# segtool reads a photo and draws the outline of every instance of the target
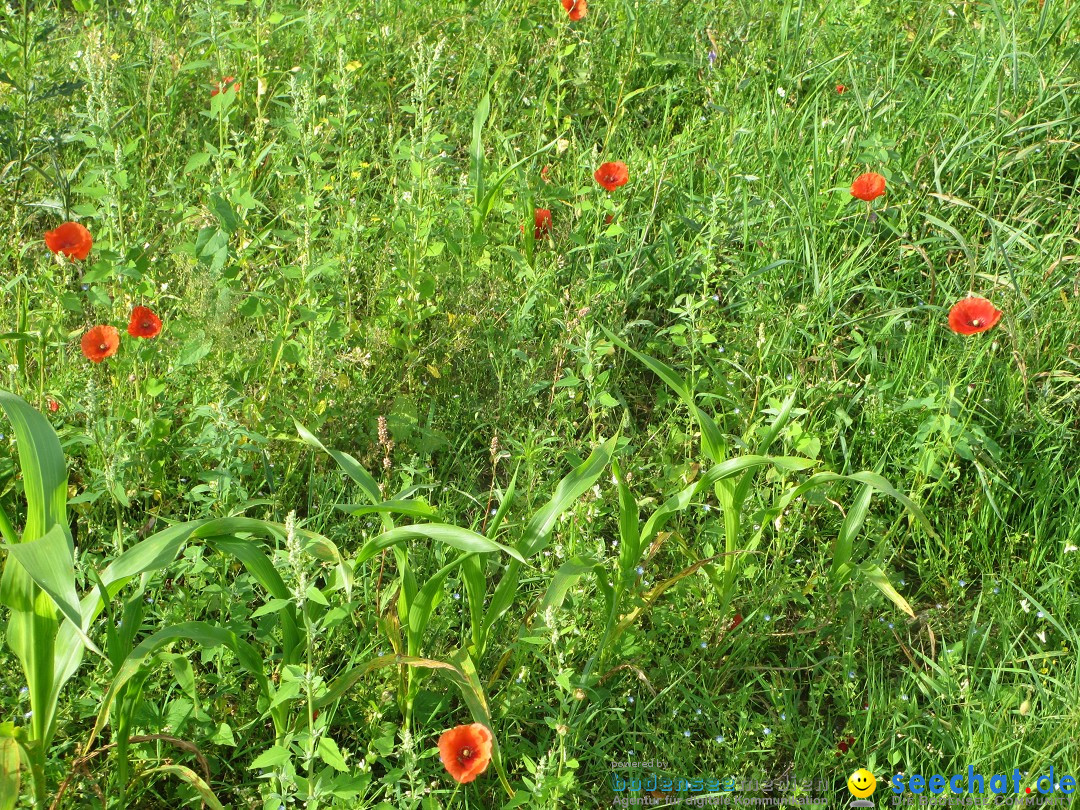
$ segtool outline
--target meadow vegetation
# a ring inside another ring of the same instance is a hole
[[[1080,463],[1080,3],[1067,0],[921,2],[582,0],[181,0],[13,0],[0,10],[0,458],[0,808],[386,808],[603,806],[632,795],[674,805],[709,789],[617,789],[615,778],[818,780],[781,790],[831,808],[851,800],[844,781],[859,766],[886,780],[897,774],[967,773],[1080,774]]]

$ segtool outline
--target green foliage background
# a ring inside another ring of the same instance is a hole
[[[15,3],[0,19],[0,385],[49,415],[68,457],[76,568],[82,578],[167,521],[245,515],[283,522],[290,511],[351,558],[384,524],[332,508],[363,497],[329,458],[298,439],[294,419],[368,468],[387,499],[403,490],[432,504],[439,520],[483,532],[517,470],[504,531],[515,533],[596,445],[619,434],[618,462],[641,508],[650,510],[696,479],[703,461],[697,425],[684,403],[601,329],[677,369],[737,452],[752,449],[790,393],[796,407],[773,452],[811,457],[838,474],[874,469],[920,504],[938,534],[930,536],[888,499],[874,500],[853,557],[880,565],[917,614],[912,621],[870,586],[823,587],[853,487],[795,501],[745,562],[732,612],[720,614],[715,583],[702,569],[672,585],[618,642],[613,665],[583,702],[575,681],[604,635],[602,595],[582,578],[559,610],[530,615],[563,560],[617,557],[619,493],[607,474],[564,516],[480,668],[508,772],[525,804],[590,807],[609,802],[612,761],[664,759],[675,777],[824,777],[843,802],[846,773],[865,765],[877,773],[1078,772],[1080,526],[1078,316],[1080,233],[1080,6],[1071,2],[663,2],[596,0],[574,25],[556,0],[107,3]],[[507,799],[492,773],[455,792],[432,747],[443,729],[470,720],[455,691],[425,675],[407,736],[394,697],[397,673],[377,670],[320,721],[344,756],[343,785],[325,806],[498,806]],[[131,730],[180,736],[200,747],[218,798],[231,807],[279,806],[255,761],[274,743],[229,652],[176,645],[142,687]],[[192,545],[174,565],[138,584],[143,632],[204,620],[274,646],[257,580],[225,556]],[[376,557],[358,567],[349,615],[314,643],[313,671],[325,679],[391,649],[383,609],[394,559]],[[637,594],[725,548],[717,502],[704,494],[642,558]],[[65,690],[51,767],[58,783],[97,715],[109,671],[88,661]],[[118,355],[95,367],[80,355],[78,336],[97,322],[123,326],[133,304],[152,306],[166,326],[153,342],[124,338]],[[466,642],[460,573],[449,574],[422,652],[436,659]],[[970,292],[991,299],[1006,315],[992,332],[965,338],[947,330],[947,308]],[[86,263],[61,262],[46,251],[41,233],[75,217],[95,235]],[[198,795],[188,783],[158,773],[139,782],[129,807],[181,806]],[[743,519],[748,529],[802,474],[774,469],[759,478]],[[0,503],[19,525],[23,506],[13,443],[0,439]],[[0,708],[18,723],[27,710],[14,658],[2,649]],[[850,180],[870,169],[888,177],[888,193],[869,207],[850,198]],[[624,160],[631,182],[608,195],[591,178],[601,161]],[[413,544],[409,563],[428,577],[449,562],[438,544]],[[193,755],[144,744],[136,769]],[[552,210],[552,237],[531,239],[534,207]],[[69,806],[98,801],[85,779]]]

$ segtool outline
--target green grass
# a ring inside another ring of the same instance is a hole
[[[574,25],[556,0],[107,3],[20,3],[0,15],[0,385],[39,408],[56,428],[68,460],[78,592],[119,552],[172,522],[242,514],[283,523],[289,513],[352,558],[385,527],[378,513],[353,518],[333,505],[365,502],[364,490],[297,435],[294,419],[365,466],[385,497],[423,498],[442,521],[485,534],[516,471],[515,492],[495,539],[512,547],[559,482],[603,442],[618,434],[616,456],[643,518],[708,470],[698,423],[680,398],[602,330],[671,366],[690,383],[735,455],[752,452],[790,393],[796,409],[770,452],[818,460],[812,471],[761,471],[742,516],[744,544],[774,500],[815,471],[876,471],[922,507],[934,537],[888,498],[874,498],[851,558],[880,565],[917,615],[913,621],[861,578],[833,587],[834,542],[859,491],[844,483],[793,501],[742,564],[730,610],[707,567],[676,582],[616,640],[581,684],[605,636],[606,603],[592,573],[574,581],[559,608],[532,614],[564,561],[589,557],[617,577],[620,499],[609,468],[556,522],[546,547],[523,570],[517,595],[476,664],[510,784],[526,807],[610,805],[612,761],[664,759],[668,776],[825,779],[827,807],[851,800],[843,780],[862,765],[879,776],[967,772],[1080,774],[1080,606],[1072,586],[1080,572],[1079,366],[1080,6],[1074,2],[888,3],[596,0]],[[389,552],[358,565],[350,600],[319,562],[272,549],[286,586],[314,582],[336,610],[296,665],[305,677],[291,723],[337,741],[346,770],[316,761],[324,777],[310,807],[499,807],[509,800],[494,770],[457,788],[434,752],[441,731],[472,720],[461,691],[441,676],[410,668],[416,693],[406,724],[398,669],[375,669],[314,719],[312,696],[343,672],[393,648],[398,578],[407,567],[421,584],[456,557],[441,543],[410,541],[407,560]],[[235,808],[302,806],[313,737],[299,737],[288,763],[250,767],[276,744],[273,729],[232,653],[175,641],[129,694],[129,733],[172,736],[197,745],[218,800]],[[135,641],[181,621],[209,621],[256,645],[269,673],[287,683],[277,613],[255,616],[268,594],[235,558],[193,543],[173,563],[115,597],[144,608]],[[147,807],[197,806],[196,789],[173,772],[146,772],[169,761],[203,772],[194,752],[157,740],[132,745],[131,783],[118,786],[112,748],[95,757],[69,787],[61,806]],[[706,490],[666,526],[631,578],[627,613],[650,587],[726,549],[720,502]],[[90,654],[63,693],[47,771],[54,791],[73,769],[114,675],[108,662]],[[470,639],[466,571],[450,571],[421,644],[424,658],[444,660]],[[129,339],[100,367],[83,359],[78,338],[95,323],[124,327],[133,304],[152,306],[166,324],[155,341]],[[970,292],[991,299],[1005,316],[991,332],[964,338],[947,329],[948,307]],[[19,530],[26,509],[11,430],[0,426],[0,504]],[[91,229],[95,246],[86,263],[57,260],[41,234],[74,217]],[[23,672],[6,644],[0,650],[2,716],[24,726]],[[868,210],[847,189],[864,170],[886,175],[889,191]],[[624,160],[631,182],[607,195],[591,177],[603,160]],[[553,239],[531,241],[534,206],[553,211]],[[487,554],[479,570],[490,597],[507,559]],[[476,213],[478,176],[493,193],[487,213]],[[379,441],[378,417],[385,417],[392,447]],[[227,75],[239,88],[210,98]],[[106,615],[89,634],[105,639]]]

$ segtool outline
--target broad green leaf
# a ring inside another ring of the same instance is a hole
[[[481,202],[485,195],[484,155],[482,135],[484,127],[490,114],[491,102],[490,93],[485,93],[474,113],[472,128],[472,136],[470,148],[471,168],[471,178],[474,190],[474,207],[478,212]]]
[[[317,753],[322,761],[336,770],[342,772],[347,772],[350,770],[337,744],[333,738],[324,734],[319,738],[318,749]]]
[[[913,619],[917,616],[907,601],[896,590],[880,567],[866,563],[854,565],[854,570],[867,579],[898,607]]]
[[[860,489],[854,503],[849,507],[835,543],[831,568],[831,576],[836,579],[841,568],[849,563],[851,559],[854,541],[860,532],[868,512],[873,493],[873,487],[869,484],[864,484]]]
[[[528,558],[540,552],[547,544],[549,535],[559,516],[593,485],[607,467],[618,438],[614,436],[595,449],[586,460],[560,481],[551,500],[533,515],[526,527],[518,547],[523,557]]]
[[[248,767],[249,770],[273,768],[279,767],[287,763],[291,757],[289,750],[281,746],[274,745],[255,758]]]
[[[712,418],[697,405],[693,393],[682,378],[672,369],[662,362],[650,356],[635,350],[605,327],[601,327],[606,335],[617,345],[634,356],[651,370],[674,391],[689,409],[700,426],[702,433],[702,448],[705,453],[714,463],[718,463],[726,456],[727,445],[722,433]]]
[[[57,435],[46,418],[21,398],[6,391],[0,391],[0,403],[13,427],[27,505],[26,521],[22,537],[23,542],[37,539],[58,523],[66,528],[67,478],[66,461]]]
[[[537,613],[542,615],[549,609],[559,610],[569,591],[584,574],[595,572],[598,577],[606,577],[607,573],[596,560],[578,557],[574,557],[564,562],[554,574],[537,609]]]
[[[434,608],[441,599],[443,592],[443,585],[447,577],[454,569],[459,567],[469,555],[465,555],[448,563],[429,578],[410,601],[407,618],[408,636],[408,651],[410,655],[419,655],[421,642]]]
[[[36,540],[4,546],[13,559],[23,567],[37,586],[47,593],[67,620],[73,624],[77,635],[88,648],[99,655],[104,655],[85,633],[75,582],[73,548],[69,534],[58,524]]]
[[[54,732],[57,703],[62,682],[53,672],[58,623],[54,600],[37,586],[28,570],[11,554],[6,559],[0,579],[0,602],[11,610],[5,632],[6,642],[19,661],[26,677],[32,716],[27,742],[36,802],[43,804],[45,796],[44,770],[45,754]],[[7,391],[0,391],[0,406],[7,415],[14,432],[27,508],[23,533],[17,546],[37,540],[57,526],[66,545],[65,558],[71,558],[73,547],[66,520],[67,476],[66,463],[58,437],[46,418],[21,398]],[[83,623],[67,622],[74,636],[71,642],[81,656],[84,645]]]
[[[624,573],[636,564],[639,557],[641,541],[638,506],[627,484],[617,461],[612,459],[612,468],[618,491],[619,509],[619,530],[620,544],[619,549],[620,569]]]
[[[190,621],[167,627],[149,636],[133,649],[118,670],[101,702],[96,721],[83,750],[84,755],[91,750],[95,739],[108,720],[112,706],[120,689],[134,677],[144,671],[149,657],[166,645],[178,641],[194,642],[205,648],[225,646],[235,654],[240,666],[255,676],[259,694],[270,700],[269,682],[264,673],[261,655],[252,645],[238,637],[233,631],[200,621]]]
[[[171,774],[190,784],[199,794],[205,804],[212,810],[224,810],[223,806],[216,797],[208,784],[194,771],[186,766],[174,764],[168,764],[147,769],[136,774],[136,781],[141,779],[145,780],[156,773]]]
[[[19,795],[20,779],[20,758],[18,744],[15,738],[15,729],[13,724],[9,721],[0,725],[0,810],[14,810]]]
[[[374,505],[380,503],[382,498],[378,484],[362,465],[352,455],[328,448],[313,434],[298,422],[294,422],[299,435],[304,442],[330,455],[347,475],[360,485]]]
[[[379,551],[407,540],[422,537],[438,541],[464,552],[477,553],[487,553],[501,551],[518,560],[524,562],[520,553],[514,549],[496,542],[468,529],[448,524],[434,523],[400,527],[391,530],[371,539],[362,547],[353,564],[358,565],[375,556]]]
[[[340,510],[356,516],[382,512],[400,514],[415,518],[430,519],[438,516],[437,511],[424,501],[420,499],[410,499],[406,500],[390,500],[371,505],[355,504],[336,504],[336,508]]]

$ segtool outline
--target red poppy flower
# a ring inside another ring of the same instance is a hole
[[[605,224],[608,225],[612,224],[614,220],[614,215],[610,214],[609,214],[605,216]]]
[[[218,95],[220,93],[225,92],[231,87],[237,91],[239,91],[240,83],[236,81],[234,76],[228,76],[223,78],[211,92],[211,97]]]
[[[132,311],[127,329],[129,336],[140,338],[154,338],[160,333],[162,326],[162,321],[153,311],[146,307],[136,306]]]
[[[561,0],[563,7],[568,13],[570,21],[578,21],[586,15],[587,11],[587,0]]]
[[[52,398],[47,398],[46,403],[48,410],[54,413],[58,411],[60,406],[58,401]]]
[[[886,189],[886,180],[882,175],[872,172],[859,175],[853,182],[851,186],[851,195],[857,198],[869,202],[884,194]]]
[[[851,735],[846,738],[839,741],[837,745],[838,751],[837,756],[847,753],[850,748],[855,742],[855,738]]]
[[[470,783],[488,767],[492,749],[492,733],[486,726],[478,723],[458,726],[443,733],[439,738],[438,745],[441,760],[444,766],[453,778],[460,783]]]
[[[594,176],[597,182],[609,192],[627,183],[629,178],[628,172],[628,168],[624,162],[608,162],[603,164],[595,171]]]
[[[727,632],[730,632],[734,630],[742,623],[743,619],[741,614],[737,613],[733,618],[729,624],[727,628]]]
[[[958,301],[950,310],[948,320],[950,328],[955,332],[965,335],[969,335],[987,331],[997,324],[1003,313],[995,307],[989,300],[979,297],[970,297]]]
[[[90,252],[93,240],[87,228],[77,222],[65,222],[55,229],[44,234],[44,239],[49,250],[54,253],[62,253],[72,259],[84,260]]]
[[[540,176],[542,180],[546,183],[551,183],[549,176],[551,165],[545,165],[540,172]]]
[[[81,340],[82,353],[92,362],[99,363],[117,352],[120,340],[118,331],[115,327],[107,325],[99,325],[93,327],[84,334]]]
[[[843,94],[846,90],[846,89],[845,85],[838,83],[835,88],[838,95],[839,94]]]
[[[551,232],[552,224],[552,215],[549,209],[537,208],[534,213],[534,239],[539,240],[542,236]]]

